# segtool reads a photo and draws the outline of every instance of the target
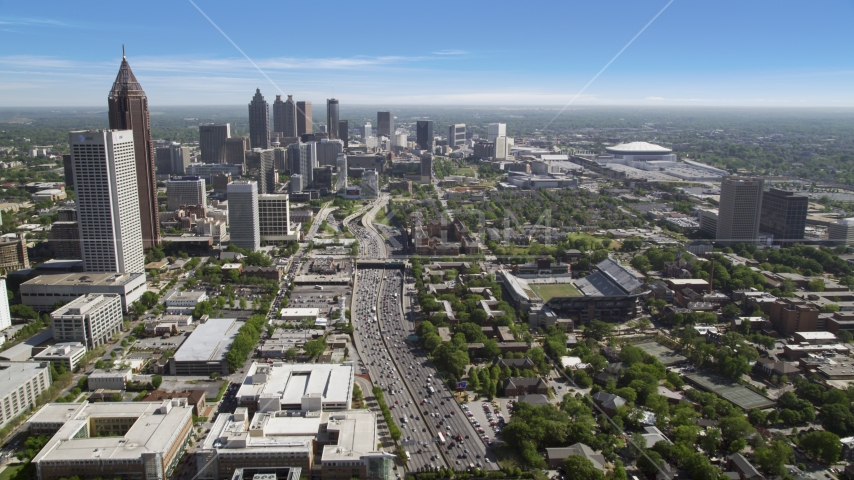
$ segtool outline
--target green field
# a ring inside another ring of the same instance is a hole
[[[545,302],[554,297],[582,296],[581,294],[572,284],[567,283],[563,284],[529,284],[529,287]]]
[[[473,170],[471,168],[467,167],[463,167],[461,168],[456,168],[454,171],[454,175],[473,176],[474,174]]]

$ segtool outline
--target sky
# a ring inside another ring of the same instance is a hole
[[[248,103],[258,87],[271,103],[277,94],[322,104],[326,98],[337,97],[343,104],[388,105],[623,105],[792,107],[803,106],[854,107],[854,28],[854,0],[793,1],[789,0],[688,0],[432,1],[428,2],[362,1],[289,2],[285,1],[148,0],[144,2],[0,0],[0,105],[22,107],[103,106],[119,66],[124,43],[129,63],[153,107],[177,105],[235,105]]]

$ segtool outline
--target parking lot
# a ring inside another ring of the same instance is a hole
[[[290,296],[288,308],[319,308],[321,316],[327,316],[333,308],[337,308],[338,302],[332,300],[337,296],[345,295],[351,289],[346,286],[330,286],[324,285],[322,291],[310,286],[296,286]],[[347,303],[349,307],[349,297]]]
[[[483,431],[478,430],[479,434],[488,436],[493,443],[498,441],[496,430],[500,432],[502,416],[504,421],[509,421],[510,417],[509,410],[507,407],[508,399],[494,399],[491,403],[485,399],[479,399],[463,405],[470,422],[473,420],[478,423],[473,423],[476,429],[482,429]],[[487,403],[489,414],[484,408],[483,402]],[[497,408],[499,414],[494,413]],[[492,421],[497,425],[490,425]],[[493,402],[499,406],[496,408]]]
[[[161,336],[157,336],[137,339],[133,347],[138,350],[144,350],[148,351],[159,350],[177,350],[194,328],[189,326],[188,331],[173,335],[168,338],[162,338]]]

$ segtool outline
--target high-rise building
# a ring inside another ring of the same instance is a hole
[[[289,193],[293,194],[294,193],[301,193],[305,187],[304,186],[304,180],[303,175],[299,174],[290,175]]]
[[[339,154],[343,152],[344,144],[340,139],[323,139],[316,143],[317,162],[315,166],[320,167],[329,165],[334,167]]]
[[[226,148],[227,142],[230,137],[230,123],[220,124],[207,123],[199,125],[199,139],[200,161],[203,163],[209,163],[216,164],[229,163],[226,159]]]
[[[845,218],[843,219],[838,219],[836,223],[830,224],[828,227],[828,239],[833,243],[839,245],[850,245],[854,244],[854,218]]]
[[[228,195],[230,240],[232,244],[244,249],[255,251],[260,248],[260,241],[258,195],[258,189],[256,181],[238,180],[229,184],[227,189]]]
[[[111,338],[121,330],[123,319],[122,297],[118,294],[88,294],[79,297],[51,313],[51,327],[54,340],[58,342],[76,342],[85,343],[88,349],[93,349],[108,342]]]
[[[48,233],[48,241],[53,250],[53,258],[58,259],[82,259],[80,245],[79,226],[76,219],[66,221],[60,220],[52,223],[50,231]]]
[[[259,228],[261,240],[265,242],[277,242],[281,241],[294,240],[290,225],[290,215],[289,194],[262,194],[258,196],[259,220]]]
[[[153,146],[151,138],[149,110],[146,95],[130,68],[123,51],[123,59],[118,74],[108,98],[109,114],[109,126],[112,131],[132,130],[134,151],[136,191],[137,214],[140,218],[143,246],[146,248],[160,243],[160,227],[157,197]]]
[[[466,137],[466,128],[465,124],[454,124],[449,126],[448,131],[448,147],[454,149],[465,145]]]
[[[134,132],[127,130],[69,132],[69,141],[76,184],[76,202],[81,245],[81,253],[86,271],[105,272],[144,273],[143,231],[139,214],[137,173],[135,155]]]
[[[432,152],[434,144],[433,121],[428,120],[424,121],[417,121],[416,128],[416,139],[419,149]]]
[[[378,173],[374,170],[366,170],[362,172],[361,196],[364,198],[376,198],[379,192]]]
[[[506,124],[502,123],[489,123],[488,126],[488,136],[487,141],[493,143],[499,137],[506,137]]]
[[[269,114],[269,105],[265,100],[259,89],[256,89],[256,93],[248,106],[249,115],[250,147],[253,149],[257,148],[266,149],[270,149]]]
[[[309,101],[301,101],[296,103],[297,107],[297,136],[300,137],[305,134],[309,134],[313,132],[312,107],[312,103]]]
[[[285,102],[281,99],[281,95],[276,95],[276,99],[273,103],[273,127],[274,137],[276,133],[280,133],[284,131],[284,108]]]
[[[5,278],[0,278],[0,298],[0,322],[0,332],[11,326],[11,316],[9,304]]]
[[[24,233],[19,233],[17,238],[12,238],[4,237],[0,238],[0,273],[4,273],[25,269],[30,267],[27,250],[26,242]]]
[[[377,137],[385,136],[392,140],[395,132],[394,121],[394,117],[392,112],[377,112]]]
[[[422,182],[428,182],[432,181],[433,157],[432,153],[426,153],[422,154],[420,162],[421,162],[421,168],[420,174],[422,178]],[[426,180],[424,179],[426,176]]]
[[[202,205],[203,209],[206,205],[206,183],[204,178],[196,176],[188,176],[184,177],[174,177],[166,182],[167,196],[167,210],[172,211],[180,209],[182,205],[192,206],[197,205]]]
[[[244,165],[246,162],[246,152],[250,150],[249,137],[245,136],[235,136],[226,140],[225,147],[225,163],[230,164]]]
[[[724,244],[745,243],[755,243],[759,237],[760,216],[763,197],[764,179],[748,178],[733,176],[726,176],[722,179],[716,240]]]
[[[297,105],[295,101],[293,100],[292,95],[289,95],[283,106],[282,130],[280,131],[284,137],[290,138],[294,138],[298,137],[298,131],[297,124],[298,120]]]
[[[64,180],[67,187],[70,187],[74,185],[73,170],[71,164],[71,154],[62,154],[64,174]],[[0,218],[0,225],[2,225],[2,218]]]
[[[337,156],[336,162],[336,166],[338,170],[338,184],[336,190],[340,192],[347,188],[348,168],[348,159],[346,154],[342,153]]]
[[[317,155],[316,142],[304,143],[289,144],[288,151],[288,156],[290,163],[290,169],[291,175],[297,174],[302,175],[304,189],[313,186],[313,170],[317,165]]]
[[[339,139],[339,133],[339,101],[333,98],[327,100],[327,117],[328,139]]]
[[[348,120],[339,120],[339,138],[343,143],[343,148],[349,148],[349,127]]]
[[[367,122],[363,125],[362,130],[362,137],[363,141],[368,139],[369,137],[373,136],[373,128],[370,122]]]
[[[157,173],[162,174],[183,175],[191,160],[190,148],[182,145],[176,142],[169,143],[169,145],[157,148],[155,154]]]
[[[260,151],[260,168],[258,189],[260,194],[270,194],[275,193],[276,187],[276,183],[278,178],[275,166],[275,151],[271,149]]]
[[[494,155],[496,160],[502,160],[506,159],[510,156],[511,150],[514,144],[513,138],[504,136],[500,136],[495,139],[494,144]]]
[[[774,188],[763,193],[761,208],[760,232],[774,235],[774,243],[779,243],[783,245],[789,245],[803,240],[804,236],[809,199],[806,194]]]

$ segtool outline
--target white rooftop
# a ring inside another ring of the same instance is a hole
[[[203,323],[199,324],[191,334],[183,343],[173,357],[176,362],[189,361],[220,361],[225,358],[226,353],[244,322],[240,322],[233,318],[212,318]]]
[[[830,332],[824,331],[808,331],[806,332],[795,332],[795,334],[807,340],[836,340],[836,335]]]
[[[664,147],[646,142],[632,142],[623,144],[607,147],[606,146],[606,151],[613,153],[635,153],[658,154],[668,154],[672,152],[672,150]]]
[[[280,404],[286,407],[300,405],[304,395],[319,394],[325,410],[328,406],[339,409],[342,404],[346,409],[350,404],[354,381],[354,367],[350,364],[294,364],[276,363],[269,365],[262,363],[253,363],[249,368],[236,395],[237,398],[279,396]]]
[[[286,317],[307,317],[316,318],[319,314],[320,311],[319,308],[282,308],[279,316]]]

